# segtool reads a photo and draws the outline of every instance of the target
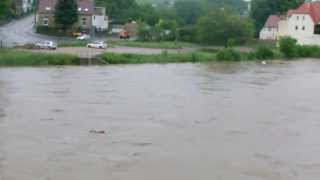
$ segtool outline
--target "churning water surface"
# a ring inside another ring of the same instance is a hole
[[[44,68],[0,68],[0,180],[107,180],[191,180],[202,179],[231,180],[319,180],[320,173],[320,60],[302,60],[292,62],[263,65],[252,63],[174,64],[164,65],[138,65]],[[89,133],[93,131],[105,130],[105,134]]]

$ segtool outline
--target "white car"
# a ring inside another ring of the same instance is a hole
[[[103,42],[95,42],[87,44],[88,49],[89,48],[93,48],[106,49],[107,48],[107,44]]]
[[[82,35],[76,38],[78,40],[86,40],[90,39],[90,36],[86,34]]]
[[[41,49],[46,49],[53,50],[57,49],[57,44],[51,41],[43,41],[45,42],[37,43],[36,42],[35,47]]]

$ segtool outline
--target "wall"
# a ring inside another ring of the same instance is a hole
[[[288,28],[288,23],[289,23],[287,19],[283,19],[279,21],[278,24],[278,33],[277,37],[278,35],[277,39],[278,39],[283,36],[287,36],[289,35]]]
[[[103,16],[99,15],[93,15],[92,20],[92,24],[99,32],[99,28],[102,32],[103,31],[107,30],[109,25],[108,18],[107,16],[101,15]]]
[[[265,40],[275,40],[277,39],[278,29],[279,28],[274,28],[276,27],[272,28],[265,27],[261,30],[260,35],[260,39]]]
[[[310,15],[306,14],[295,14],[291,16],[288,21],[288,31],[290,36],[297,39],[299,43],[299,41],[306,38],[310,38],[313,36],[314,32],[314,23]]]
[[[78,22],[73,25],[72,29],[78,29],[80,27],[84,29],[91,29],[92,19],[90,15],[80,15],[79,18]],[[38,14],[37,17],[37,25],[40,26],[44,26],[43,23],[44,18],[48,18],[49,21],[48,26],[48,27],[52,28],[55,27],[54,15],[52,14]],[[82,18],[86,18],[86,26],[82,25]]]

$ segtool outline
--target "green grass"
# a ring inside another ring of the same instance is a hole
[[[1,50],[0,51],[0,66],[32,66],[53,65],[76,65],[80,64],[80,58],[76,56],[72,55],[64,54],[55,54],[37,53],[22,51],[10,49],[3,49]]]
[[[101,56],[102,59],[109,64],[135,64],[154,63],[176,63],[197,62],[201,62],[214,61],[216,58],[215,54],[211,53],[203,52],[185,53],[177,54],[169,54],[165,52],[161,54],[150,55],[132,54],[122,54],[110,53],[106,53],[102,55]]]
[[[86,45],[91,41],[87,40],[78,40],[74,39],[76,40],[68,40],[62,41],[58,41],[58,46],[61,47],[86,47]]]
[[[179,43],[166,41],[154,42],[146,42],[136,41],[120,40],[122,41],[118,41],[110,42],[110,44],[122,46],[133,47],[150,48],[170,49],[176,49],[188,47],[195,47],[198,45],[190,43],[180,42]]]

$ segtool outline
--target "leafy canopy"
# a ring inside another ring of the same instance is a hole
[[[243,43],[253,38],[254,32],[254,27],[250,20],[246,18],[234,13],[234,12],[227,9],[218,9],[211,11],[208,15],[201,18],[200,19],[197,24],[197,34],[199,42],[210,44],[221,45],[227,45],[231,43]]]
[[[55,8],[56,9],[55,14],[55,22],[56,24],[61,26],[64,31],[71,27],[74,24],[78,21],[78,8],[77,1],[75,0],[58,0],[58,1]]]
[[[0,20],[3,19],[10,17],[14,15],[13,6],[11,0],[0,0]]]

